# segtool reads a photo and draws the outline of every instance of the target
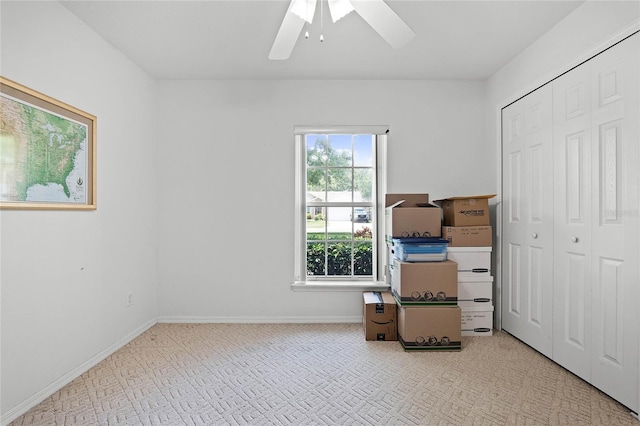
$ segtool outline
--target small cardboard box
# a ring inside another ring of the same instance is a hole
[[[447,258],[458,263],[458,274],[462,275],[487,276],[491,276],[491,257],[492,247],[447,247]]]
[[[402,306],[453,306],[457,305],[458,283],[457,263],[449,260],[442,262],[403,262],[394,258],[391,279],[391,286],[392,292],[398,304]]]
[[[449,247],[475,247],[492,246],[492,227],[488,225],[484,226],[443,226],[441,232],[443,238],[449,242]]]
[[[461,347],[461,309],[457,307],[402,307],[398,307],[398,339],[406,351],[459,351]]]
[[[389,245],[394,237],[398,238],[417,235],[422,236],[439,237],[441,233],[442,217],[441,208],[428,202],[428,194],[386,194],[385,201],[385,239]]]
[[[364,303],[363,322],[366,340],[389,341],[397,341],[397,306],[395,300],[390,292],[363,292]]]
[[[452,197],[435,201],[442,206],[444,220],[443,221],[445,226],[477,226],[490,225],[489,206],[488,199],[495,197],[495,193],[491,195],[480,195],[465,197]]]
[[[493,277],[491,276],[486,277],[482,276],[472,276],[458,275],[458,306],[471,307],[483,307],[486,309],[491,309],[493,297]]]
[[[461,320],[461,328],[462,336],[491,336],[493,333],[493,315],[494,307],[492,306],[483,306],[477,307],[465,306],[461,307],[462,311]]]

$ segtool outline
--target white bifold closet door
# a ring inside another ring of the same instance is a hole
[[[504,109],[502,113],[503,141],[503,198],[502,295],[502,329],[516,336],[548,357],[552,355],[552,293],[551,289],[553,254],[553,199],[552,126],[552,95],[551,84],[547,84]]]
[[[554,165],[555,194],[554,201],[553,360],[634,410],[638,411],[639,363],[639,265],[640,261],[639,198],[640,141],[638,133],[640,80],[638,69],[640,46],[638,34],[632,38],[620,43],[553,81]]]
[[[505,108],[502,113],[503,147],[502,258],[502,328],[638,413],[640,402],[640,315],[640,172],[640,34],[637,33]]]

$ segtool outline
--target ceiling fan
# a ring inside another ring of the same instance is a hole
[[[332,21],[335,22],[352,11],[358,13],[388,44],[397,49],[408,43],[415,35],[414,31],[382,0],[320,0],[322,9],[322,2],[327,1]],[[289,58],[306,22],[312,23],[318,0],[291,0],[289,7],[285,15],[270,52],[268,58],[272,60],[285,60]]]

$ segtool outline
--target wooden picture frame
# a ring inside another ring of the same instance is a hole
[[[91,210],[96,209],[96,117],[62,102],[0,76],[0,209],[38,209]]]

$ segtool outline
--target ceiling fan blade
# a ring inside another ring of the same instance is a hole
[[[302,18],[291,12],[291,10],[296,0],[292,0],[284,17],[280,28],[277,34],[268,57],[271,60],[285,60],[289,58],[301,32],[305,22]]]
[[[351,3],[358,14],[386,41],[394,48],[398,49],[408,43],[415,35],[414,31],[382,0],[351,0]]]

